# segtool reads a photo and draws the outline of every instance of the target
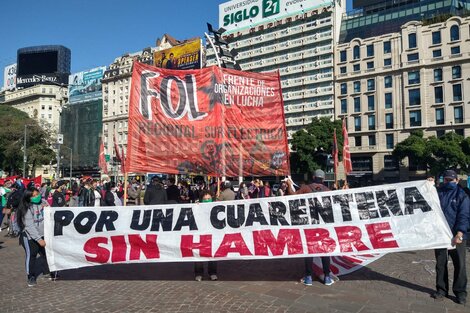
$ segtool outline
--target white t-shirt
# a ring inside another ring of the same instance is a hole
[[[101,193],[96,190],[94,190],[95,201],[94,206],[96,207],[100,207]]]

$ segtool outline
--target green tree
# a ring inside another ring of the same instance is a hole
[[[334,128],[336,130],[338,149],[341,155],[343,139],[342,132],[342,122],[339,120],[333,121],[329,118],[323,117],[321,118],[316,118],[308,125],[304,128],[294,133],[291,143],[294,153],[291,153],[291,169],[293,173],[310,173],[320,168],[326,171],[327,163],[327,157],[333,153],[333,140]]]
[[[0,155],[0,168],[6,172],[12,174],[16,174],[22,172],[23,164],[23,156],[24,134],[25,125],[27,125],[27,150],[28,162],[27,167],[32,166],[34,176],[34,169],[38,166],[49,163],[54,160],[54,153],[51,148],[52,143],[50,127],[48,126],[49,130],[44,129],[38,125],[37,121],[29,118],[27,114],[13,107],[4,105],[0,107],[0,113],[3,125],[8,125],[8,127],[0,127]]]
[[[396,145],[393,151],[392,155],[398,159],[398,160],[402,160],[407,157],[415,162],[415,164],[420,164],[425,165],[427,170],[429,168],[429,164],[431,160],[431,153],[428,147],[428,139],[424,138],[424,134],[422,130],[416,130],[411,132],[409,137],[404,140]]]

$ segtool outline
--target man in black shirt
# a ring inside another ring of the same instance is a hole
[[[66,205],[66,201],[65,197],[64,192],[66,189],[66,181],[62,180],[58,182],[57,183],[57,187],[52,196],[53,201],[52,202],[52,207],[63,207]]]

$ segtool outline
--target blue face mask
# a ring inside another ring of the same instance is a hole
[[[450,189],[455,189],[457,186],[457,182],[449,182],[444,184],[446,185],[445,186]]]

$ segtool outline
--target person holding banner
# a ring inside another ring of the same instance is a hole
[[[218,280],[217,273],[217,262],[213,261],[209,261],[208,264],[208,272],[211,281],[215,281]],[[203,276],[204,272],[204,266],[203,262],[196,262],[194,263],[195,273],[195,280],[198,281],[202,281]],[[202,191],[200,199],[202,203],[212,202],[213,200],[211,193],[207,190],[203,190],[205,191]]]
[[[293,182],[290,180],[288,180],[289,188],[287,188],[290,194],[303,194],[320,192],[327,191],[331,190],[323,184],[325,177],[325,171],[319,169],[314,172],[313,179],[313,183],[309,185],[303,184],[300,189],[294,192]],[[304,285],[311,286],[313,283],[312,279],[313,257],[305,257],[305,276],[300,280]],[[321,257],[322,265],[324,276],[324,284],[328,286],[333,284],[334,280],[330,276],[330,264],[331,262],[330,257]]]
[[[24,249],[26,258],[25,262],[26,266],[27,282],[30,287],[35,286],[37,277],[42,273],[45,274],[50,274],[49,269],[47,264],[45,248],[46,244],[44,240],[44,208],[49,206],[47,202],[43,200],[38,189],[34,187],[29,187],[24,193],[17,212],[17,219],[20,230],[20,242]]]
[[[451,257],[454,267],[453,291],[456,297],[457,303],[465,305],[467,294],[466,255],[466,249],[467,231],[469,227],[470,209],[470,199],[462,188],[458,184],[458,177],[456,172],[452,170],[447,170],[443,173],[444,183],[438,189],[438,193],[442,210],[448,223],[454,237],[451,244],[456,248],[451,250],[445,249],[435,249],[436,265],[436,291],[433,296],[437,301],[441,301],[448,296],[449,289],[448,274],[448,257]]]

